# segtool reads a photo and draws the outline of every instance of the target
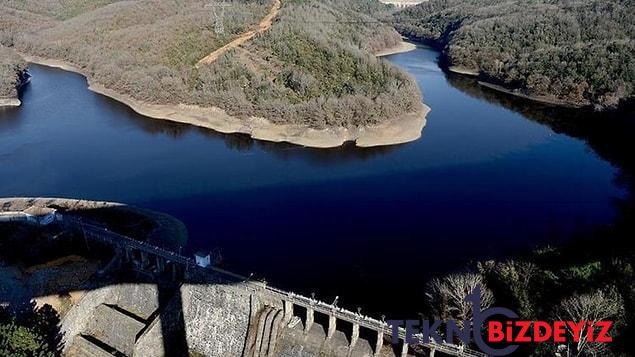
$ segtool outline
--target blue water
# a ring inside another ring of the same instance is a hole
[[[542,244],[563,242],[576,232],[584,232],[611,222],[617,212],[613,200],[627,195],[615,182],[617,169],[598,157],[584,142],[555,132],[523,115],[455,87],[437,65],[437,53],[424,47],[412,52],[392,56],[388,59],[413,75],[421,87],[425,103],[432,108],[421,139],[410,144],[376,149],[359,149],[349,145],[339,149],[319,150],[255,141],[241,135],[223,135],[207,130],[141,117],[119,103],[88,91],[83,76],[32,64],[33,81],[22,95],[22,108],[0,110],[0,196],[57,196],[118,201],[163,211],[184,220],[190,233],[188,250],[221,248],[224,266],[244,274],[252,272],[281,287],[303,291],[328,300],[339,294],[343,306],[363,306],[367,311],[416,312],[425,283],[432,274],[460,269],[476,259],[498,257]]]

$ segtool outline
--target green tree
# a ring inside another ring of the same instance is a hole
[[[27,327],[17,325],[14,321],[0,324],[0,357],[41,357],[56,356],[56,353],[49,346],[42,337]]]
[[[60,319],[58,313],[48,304],[38,308],[33,301],[19,305],[13,305],[6,308],[0,308],[0,357],[18,357],[23,356],[27,357],[54,356],[60,356],[63,347],[61,335],[59,327]]]

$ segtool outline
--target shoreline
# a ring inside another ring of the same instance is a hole
[[[21,106],[21,101],[17,98],[0,98],[0,108],[5,108],[5,107],[9,108],[13,107],[17,107]]]
[[[341,146],[347,142],[354,141],[357,147],[370,147],[402,144],[419,139],[426,122],[426,115],[431,109],[422,102],[415,111],[374,126],[345,128],[341,127],[322,129],[316,129],[301,125],[293,124],[275,124],[264,118],[252,117],[241,119],[231,116],[221,109],[216,107],[201,107],[197,105],[175,104],[154,104],[137,100],[128,95],[119,93],[95,82],[80,68],[67,62],[18,53],[28,62],[82,74],[88,82],[88,89],[94,92],[111,98],[126,105],[139,114],[154,119],[172,121],[201,127],[227,134],[240,133],[249,135],[254,139],[275,142],[284,142],[314,148],[332,148]]]
[[[540,103],[576,109],[584,108],[587,105],[581,104],[573,103],[565,101],[550,97],[540,96],[536,96],[525,94],[516,90],[506,88],[502,86],[482,81],[478,81],[479,85],[492,90],[506,94],[529,100]]]
[[[417,45],[413,43],[405,41],[402,40],[401,43],[393,47],[382,50],[374,54],[377,57],[383,57],[391,55],[409,52],[415,50],[417,47]]]
[[[478,71],[469,69],[464,67],[456,66],[450,66],[447,68],[449,72],[468,76],[476,77],[480,76]]]
[[[584,103],[577,103],[559,99],[551,96],[543,96],[526,94],[521,92],[517,89],[510,89],[503,86],[492,83],[479,80],[480,74],[479,70],[472,69],[462,66],[442,65],[442,68],[446,71],[450,73],[466,76],[476,79],[479,85],[498,92],[509,95],[539,103],[571,109],[581,109],[593,106],[590,102]],[[418,38],[414,40],[424,44],[428,41],[424,38]],[[440,50],[442,62],[447,60],[443,51]]]

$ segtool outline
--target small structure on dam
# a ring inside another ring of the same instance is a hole
[[[53,234],[56,242],[65,246],[80,245],[85,251],[98,252],[104,258],[89,279],[73,281],[75,285],[49,286],[31,295],[37,302],[42,296],[55,297],[72,291],[80,292],[63,315],[61,326],[65,356],[171,356],[192,355],[215,356],[413,356],[441,354],[460,356],[484,356],[480,353],[449,344],[440,344],[423,341],[413,346],[404,342],[404,330],[399,330],[399,345],[391,344],[392,327],[382,321],[338,307],[336,303],[326,303],[313,298],[274,288],[262,282],[254,281],[191,258],[156,244],[128,236],[101,221],[98,215],[81,213],[80,200],[13,199],[0,201],[4,216],[37,206],[55,208],[56,217]],[[149,224],[146,234],[156,235],[157,228]],[[125,207],[116,204],[100,203],[100,207]],[[0,302],[6,300],[0,288]],[[66,236],[59,232],[73,232]]]

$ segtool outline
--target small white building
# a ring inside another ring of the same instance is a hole
[[[195,260],[197,265],[201,267],[206,268],[210,266],[211,264],[211,253],[209,252],[199,251],[195,253]]]
[[[380,2],[388,5],[392,5],[398,8],[405,8],[417,5],[418,4],[428,1],[429,0],[379,0]]]
[[[24,211],[16,211],[0,212],[0,223],[5,222],[19,222],[26,223],[34,225],[45,226],[50,224],[55,221],[60,219],[55,209],[28,209]]]

